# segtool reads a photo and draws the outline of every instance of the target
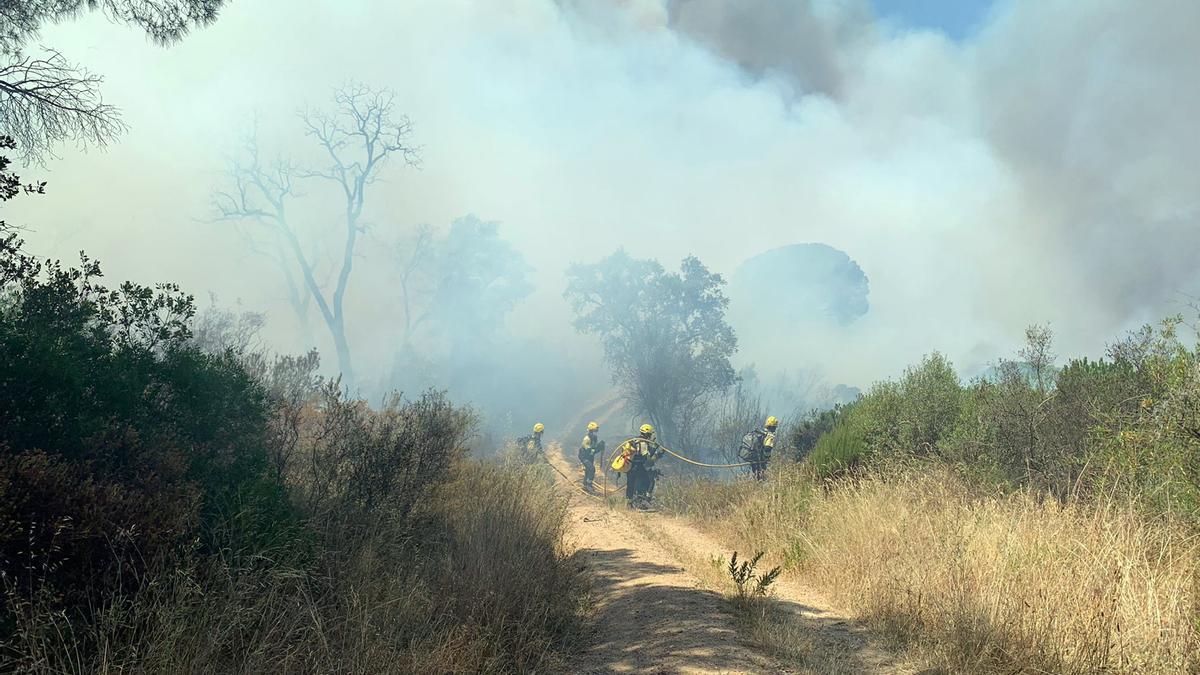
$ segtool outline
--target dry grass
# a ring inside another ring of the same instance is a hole
[[[721,483],[692,479],[664,481],[656,496],[663,510],[691,518],[742,550],[762,550],[768,552],[768,559],[775,560],[787,568],[795,568],[807,554],[801,528],[813,503],[819,496],[806,471],[795,465],[782,464],[773,468],[772,480],[762,483],[746,478]]]
[[[1194,531],[1175,522],[1149,518],[1133,504],[1114,501],[1065,505],[1030,494],[980,496],[970,491],[950,471],[934,470],[844,484],[827,492],[815,489],[798,475],[786,475],[761,488],[722,486],[715,493],[738,500],[718,505],[711,494],[689,498],[697,490],[674,488],[671,500],[734,541],[782,553],[805,579],[878,630],[912,647],[921,661],[955,672],[1197,672],[1200,668],[1198,575],[1200,559]]]
[[[430,527],[417,540],[400,540],[384,518],[366,536],[339,540],[342,550],[316,549],[316,559],[304,565],[266,560],[210,563],[205,569],[179,569],[156,580],[135,598],[113,598],[90,625],[71,627],[65,616],[29,609],[16,642],[6,646],[11,665],[27,672],[323,672],[456,673],[544,671],[557,665],[558,654],[575,638],[585,586],[561,548],[566,507],[543,476],[517,468],[465,463],[427,504]]]
[[[727,599],[731,617],[737,624],[742,635],[765,653],[799,668],[798,673],[809,674],[839,675],[852,672],[845,667],[842,654],[834,653],[815,643],[810,625],[794,613],[783,608],[769,595],[758,597],[741,596],[728,571],[728,557],[701,557],[693,547],[682,545],[667,531],[652,524],[647,524],[655,541],[669,551],[674,559],[680,561],[695,578],[705,587],[723,594]]]

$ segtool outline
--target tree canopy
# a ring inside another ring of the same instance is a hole
[[[35,56],[26,53],[28,43],[35,38],[46,24],[66,21],[92,11],[100,11],[110,20],[138,27],[158,44],[168,44],[179,40],[195,27],[206,25],[214,21],[226,0],[4,0],[0,5],[0,129],[19,143],[22,155],[27,159],[38,160],[52,153],[53,147],[64,141],[74,140],[87,145],[104,146],[126,128],[116,108],[103,100],[100,89],[102,79],[50,47]]]
[[[580,332],[599,336],[614,380],[637,412],[647,417],[658,428],[663,439],[686,448],[690,440],[685,436],[710,399],[736,382],[737,377],[730,360],[737,348],[737,338],[725,315],[728,304],[721,275],[709,271],[697,257],[684,258],[678,272],[667,272],[658,261],[632,258],[622,249],[596,264],[575,266],[569,273],[565,296],[577,315],[573,325]]]

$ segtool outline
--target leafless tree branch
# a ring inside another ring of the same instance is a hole
[[[327,160],[321,168],[303,168],[281,161],[266,167],[261,159],[255,134],[242,149],[239,160],[231,163],[229,188],[212,194],[218,220],[261,222],[272,226],[303,280],[307,295],[317,306],[332,337],[345,383],[352,385],[354,380],[345,328],[344,300],[355,262],[359,235],[366,231],[367,222],[362,218],[367,188],[377,180],[381,169],[394,156],[412,166],[418,162],[419,150],[407,142],[413,127],[407,116],[394,116],[395,95],[385,90],[376,90],[353,82],[334,92],[332,112],[306,109],[298,113],[306,136],[313,138]],[[344,236],[339,258],[330,265],[335,272],[331,293],[317,278],[313,256],[306,253],[300,234],[288,224],[286,206],[296,195],[295,182],[309,178],[335,184],[344,202]]]
[[[43,58],[24,57],[0,69],[0,127],[17,141],[25,160],[37,160],[52,155],[52,148],[60,142],[71,140],[102,147],[126,129],[116,108],[104,102],[99,90],[102,78],[70,63],[59,52],[49,51]]]
[[[193,27],[211,23],[226,0],[0,0],[0,64],[0,124],[0,132],[17,139],[24,161],[38,162],[53,156],[53,147],[68,141],[102,147],[126,129],[117,109],[105,103],[100,93],[101,78],[70,62],[55,50],[46,49],[41,57],[25,54],[27,43],[36,37],[45,23],[66,21],[89,11],[101,11],[112,20],[137,26],[158,43],[167,44],[180,39]]]

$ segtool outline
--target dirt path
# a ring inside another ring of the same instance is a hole
[[[777,608],[781,611],[785,639],[796,643],[785,658],[773,656],[746,636],[720,593],[721,574],[720,563],[730,551],[683,520],[659,514],[630,512],[589,497],[571,487],[571,544],[578,560],[589,568],[594,580],[594,616],[585,648],[568,666],[571,673],[832,673],[904,672],[849,619],[829,609],[818,597],[789,580],[776,585]],[[580,468],[564,459],[557,443],[547,453],[555,467],[569,477],[581,476]]]

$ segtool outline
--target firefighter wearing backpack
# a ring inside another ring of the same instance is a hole
[[[775,443],[775,438],[779,420],[774,416],[769,416],[762,429],[757,429],[748,433],[743,438],[739,450],[739,457],[745,462],[749,462],[752,473],[757,480],[764,480],[766,476],[766,471]]]
[[[643,423],[638,437],[627,440],[619,449],[617,456],[613,461],[612,468],[627,475],[626,500],[628,507],[643,509],[649,507],[650,495],[653,485],[653,464],[662,451],[655,438],[653,425]]]
[[[592,421],[587,426],[587,433],[583,438],[578,453],[578,457],[584,468],[583,486],[586,491],[594,492],[595,467],[595,458],[597,454],[603,456],[605,445],[604,441],[598,438],[599,426],[598,422]]]
[[[517,439],[517,445],[525,461],[534,461],[545,456],[543,454],[542,438],[545,428],[544,424],[540,422],[533,425],[532,435],[524,436]]]

